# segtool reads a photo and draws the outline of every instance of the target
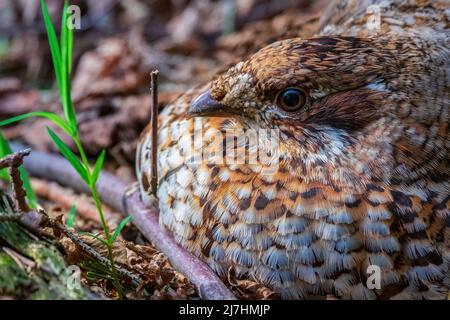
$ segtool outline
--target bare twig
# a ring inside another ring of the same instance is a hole
[[[26,193],[23,187],[23,183],[20,177],[20,173],[19,169],[20,165],[22,165],[24,157],[29,155],[32,149],[24,149],[26,150],[19,151],[0,159],[0,169],[4,168],[9,167],[9,172],[16,200],[20,211],[25,212],[30,210],[30,209],[25,199]]]
[[[232,293],[206,264],[178,245],[171,235],[161,228],[158,221],[158,211],[153,207],[146,206],[141,200],[138,193],[134,193],[123,201],[123,196],[127,188],[127,184],[112,174],[102,172],[97,183],[97,189],[102,201],[110,207],[120,212],[125,212],[125,205],[133,219],[133,222],[146,238],[153,242],[155,246],[167,256],[173,267],[186,276],[197,288],[202,298],[221,300],[228,299],[236,299]],[[30,174],[52,180],[81,192],[89,192],[88,188],[81,178],[65,159],[59,156],[37,151],[33,151],[31,155],[25,159],[24,165]],[[19,149],[23,146],[12,144],[13,149]]]
[[[19,224],[24,227],[32,233],[39,236],[42,235],[42,230],[41,226],[45,218],[44,214],[39,212],[36,210],[23,211],[17,212],[17,209],[14,205],[14,201],[9,194],[3,194],[0,200],[1,211],[0,214],[0,223],[7,222],[14,222]]]
[[[2,169],[15,165],[20,161],[19,165],[21,165],[24,157],[30,154],[31,150],[30,148],[23,150],[15,152],[4,157],[0,159],[0,169]]]
[[[158,132],[158,77],[159,71],[154,69],[151,73],[151,90],[152,102],[150,110],[151,110],[151,144],[152,148],[151,155],[151,185],[152,193],[156,198],[157,190],[158,179],[157,168],[157,154]]]
[[[0,216],[0,222],[20,222],[21,218],[22,218],[22,214],[14,213],[13,214],[1,215]]]

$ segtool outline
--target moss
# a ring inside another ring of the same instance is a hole
[[[40,239],[30,233],[17,223],[11,222],[0,222],[0,248],[0,293],[6,295],[21,299],[89,299],[96,298],[84,287],[72,289],[67,285],[68,281],[67,272],[68,267],[61,252],[57,250],[55,246],[48,242]],[[18,257],[22,256],[27,259],[31,259],[35,264],[32,268],[28,267],[24,268],[13,259],[8,253],[9,251],[2,252],[2,246],[8,248],[14,252]],[[0,215],[4,215],[5,207],[1,203],[2,198],[0,201]]]
[[[20,297],[24,295],[24,289],[30,288],[32,285],[32,281],[29,277],[27,273],[18,266],[14,260],[7,253],[0,252],[0,293]]]

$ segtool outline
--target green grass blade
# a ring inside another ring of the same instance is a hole
[[[4,137],[2,133],[0,131],[0,158],[4,157],[11,153],[11,150],[9,145],[7,141]],[[5,168],[0,170],[0,179],[9,183],[10,179],[7,168]]]
[[[73,29],[69,29],[68,36],[68,62],[69,60],[68,68],[69,76],[71,75],[72,69],[72,62],[73,44]]]
[[[128,216],[122,220],[116,229],[110,240],[112,244],[114,242],[120,233],[121,231],[125,226],[132,218],[131,216]]]
[[[107,246],[107,242],[103,239],[98,236],[88,232],[84,232],[80,231],[78,233],[83,235],[91,237],[97,240],[106,246]]]
[[[61,24],[60,46],[61,52],[61,70],[60,68],[61,76],[61,82],[62,86],[60,88],[60,96],[65,117],[68,123],[71,123],[68,112],[68,93],[67,60],[67,29],[66,25],[67,17],[67,2],[64,2],[62,19]]]
[[[36,112],[32,112],[20,115],[1,121],[0,122],[0,127],[4,126],[23,120],[27,118],[36,117],[42,117],[50,120],[55,124],[61,128],[64,132],[71,136],[73,133],[71,129],[63,119],[62,119],[57,115],[51,112],[43,111],[34,111]]]
[[[44,21],[48,39],[52,58],[55,73],[59,89],[62,85],[61,80],[61,55],[55,30],[53,25],[46,5],[44,0],[41,0],[41,4]]]
[[[67,10],[68,6],[67,1],[64,1],[63,12],[61,23],[60,45],[61,51],[61,61],[65,61],[62,59],[66,59],[64,57],[67,52],[68,45],[67,44],[67,29],[68,31],[67,24]]]
[[[38,206],[37,196],[32,189],[30,181],[25,169],[21,166],[19,167],[19,171],[23,184],[24,190],[25,188],[26,196],[27,200],[30,207],[35,208]],[[12,150],[9,144],[0,131],[0,157],[3,157],[7,155],[12,153]],[[10,181],[9,175],[6,168],[0,171],[0,178],[6,181]]]
[[[70,34],[74,32],[70,29],[69,29],[67,24],[68,14],[68,3],[66,0],[64,4],[62,21],[61,28],[61,68],[62,86],[60,94],[61,94],[62,105],[67,122],[71,125],[73,131],[77,130],[76,118],[74,109],[71,98],[71,83],[70,79],[71,59],[72,54],[70,50],[72,49],[72,45],[70,43]]]
[[[26,192],[26,196],[28,201],[28,205],[32,208],[36,208],[38,206],[38,202],[37,197],[32,188],[31,183],[25,169],[21,166],[20,168],[19,166],[19,171],[21,178],[23,182],[23,186]]]
[[[69,77],[70,77],[72,70],[72,62],[73,44],[73,27],[69,28],[68,24],[67,26],[68,21],[67,20],[70,17],[67,17],[66,20],[67,34],[67,45],[68,51],[67,49],[68,59],[68,71]],[[67,8],[66,11],[67,13]]]
[[[9,176],[7,170],[9,169],[5,168],[0,170],[0,179],[6,182],[9,182]]]
[[[89,180],[87,172],[85,168],[82,164],[78,158],[60,138],[48,127],[47,126],[47,130],[50,136],[54,142],[60,152],[69,162],[72,166],[78,173],[83,180],[84,181],[88,184],[89,184]]]
[[[96,162],[93,170],[92,177],[92,184],[95,185],[95,183],[96,183],[101,170],[102,169],[106,153],[107,152],[103,149]]]
[[[73,204],[70,209],[70,210],[67,221],[67,227],[72,228],[74,223],[74,219],[76,214],[76,206],[77,205]]]
[[[68,105],[70,112],[71,123],[74,130],[75,131],[77,131],[77,127],[76,114],[75,109],[72,102],[71,93],[71,79],[72,65],[73,43],[73,28],[69,28],[67,19],[70,18],[67,16],[66,20],[65,27],[67,30],[67,41],[66,39],[67,47],[67,66],[68,88],[68,95],[69,105]],[[67,5],[67,0],[66,2],[66,7]],[[67,8],[65,10],[67,13]]]

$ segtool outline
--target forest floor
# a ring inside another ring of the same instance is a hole
[[[111,0],[97,1],[81,0],[72,2],[81,7],[82,29],[74,31],[72,94],[78,120],[81,142],[92,162],[104,148],[107,152],[104,169],[130,183],[135,182],[134,165],[136,143],[142,129],[149,123],[151,99],[150,90],[150,71],[159,69],[159,110],[190,88],[206,82],[217,72],[241,60],[265,45],[280,39],[298,36],[305,37],[313,35],[327,0],[271,1],[258,0],[248,1],[133,1]],[[118,292],[102,274],[101,265],[86,256],[68,235],[47,227],[40,237],[19,228],[12,222],[0,223],[0,299],[32,298],[117,298]],[[62,114],[54,78],[51,57],[39,1],[7,1],[0,5],[0,120],[32,111],[50,111]],[[199,295],[188,279],[173,268],[166,257],[144,238],[133,224],[129,223],[122,231],[113,248],[116,263],[144,277],[145,284],[127,289],[126,297],[130,299],[198,299]],[[101,234],[101,222],[91,197],[46,179],[31,177],[31,186],[39,198],[39,202],[50,218],[63,224],[67,221],[71,206],[76,203],[76,213],[72,230]],[[34,118],[1,129],[8,141],[19,141],[35,150],[53,153],[58,152],[46,130],[47,125],[63,137],[62,131],[49,120]],[[277,297],[269,289],[247,280],[230,279],[223,280],[237,297],[243,299],[269,299]],[[84,289],[75,293],[66,293],[62,274],[67,265],[75,265],[81,268],[81,280]],[[61,1],[46,1],[55,25],[60,25]],[[108,225],[113,230],[122,218],[120,213],[104,206]],[[106,254],[103,246],[90,237],[79,234],[80,239],[102,254]],[[75,153],[77,147],[68,139],[63,139]],[[0,182],[2,191],[11,190],[6,182]]]

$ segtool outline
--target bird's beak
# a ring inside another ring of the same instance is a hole
[[[187,115],[191,117],[196,116],[219,116],[225,114],[225,110],[224,105],[213,99],[211,95],[211,91],[209,89],[195,98],[192,102],[188,110]]]

